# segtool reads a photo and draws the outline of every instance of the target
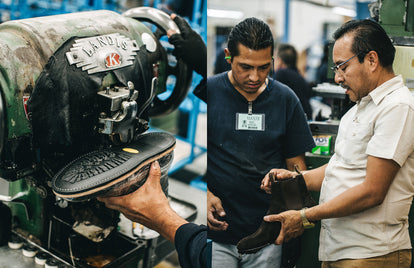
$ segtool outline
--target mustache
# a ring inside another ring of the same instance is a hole
[[[340,86],[345,89],[350,89],[350,87],[342,83],[339,83]]]

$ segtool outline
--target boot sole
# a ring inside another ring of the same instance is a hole
[[[105,150],[95,151],[82,156],[68,164],[57,173],[53,179],[52,186],[54,194],[59,197],[72,201],[83,201],[115,189],[124,184],[124,181],[130,179],[141,169],[153,162],[171,153],[175,147],[175,137],[169,134],[163,133],[149,133],[144,135],[136,142],[123,147],[109,148]],[[114,153],[114,159],[109,159],[102,161],[98,158],[105,154],[109,155]],[[99,159],[99,163],[95,164],[92,169],[90,163],[95,159]],[[90,173],[91,169],[97,171],[96,173]],[[111,162],[109,167],[107,162]]]

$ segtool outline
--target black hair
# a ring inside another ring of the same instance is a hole
[[[293,45],[287,44],[279,44],[277,48],[277,56],[285,63],[288,68],[296,68],[297,66],[297,52]]]
[[[248,48],[256,51],[270,47],[271,47],[271,55],[273,56],[274,43],[272,33],[269,27],[266,23],[259,19],[253,17],[247,18],[236,25],[231,31],[228,38],[228,48],[232,57],[238,56],[239,54],[238,44],[240,43]]]
[[[351,51],[357,55],[358,55],[359,62],[363,62],[365,55],[370,51],[375,51],[378,55],[380,63],[383,67],[387,67],[392,66],[394,60],[395,54],[395,48],[392,43],[390,39],[385,31],[378,23],[374,21],[369,19],[363,20],[353,20],[348,22],[344,24],[338,29],[337,29],[333,35],[335,41],[343,36],[348,33],[353,33],[353,42],[352,46]]]

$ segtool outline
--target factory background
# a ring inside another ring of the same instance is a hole
[[[324,56],[333,31],[345,21],[356,18],[366,18],[378,13],[380,1],[360,0],[241,0],[168,0],[163,1],[145,0],[96,1],[90,0],[84,1],[78,0],[24,1],[2,0],[0,4],[0,16],[1,22],[20,19],[102,9],[112,10],[120,14],[131,8],[142,6],[148,6],[160,9],[179,8],[191,25],[203,38],[208,46],[207,71],[209,76],[216,72],[216,65],[218,61],[224,60],[220,53],[225,48],[227,35],[230,29],[244,18],[253,16],[268,22],[273,32],[276,43],[289,43],[295,46],[300,56],[298,64],[306,80],[313,85],[314,95],[313,101],[317,111],[312,119],[332,119],[333,124],[328,125],[310,121],[311,130],[315,136],[322,135],[331,137],[330,143],[325,153],[311,152],[306,156],[310,167],[315,167],[327,162],[332,153],[337,129],[337,122],[350,102],[332,81],[332,74],[327,74],[327,81],[318,80],[317,71],[327,60]],[[200,76],[193,72],[193,78],[188,95],[177,110],[164,117],[151,119],[151,127],[173,133],[177,139],[174,161],[170,173],[170,193],[174,196],[178,196],[197,212],[191,215],[191,220],[200,224],[206,224],[206,183],[203,179],[207,163],[207,134],[206,105],[196,98],[191,92],[201,80]],[[318,234],[316,228],[304,236],[304,243],[313,249],[305,254],[297,267],[318,267],[317,254],[317,244]],[[179,267],[173,251],[170,247],[157,258],[156,253],[157,245],[154,241],[151,251],[154,267]],[[399,59],[407,82],[412,90],[414,78],[411,62],[403,61],[404,58],[413,59],[413,54],[412,45],[402,45],[407,49],[400,51]],[[392,22],[394,14],[401,14],[390,9],[387,19]],[[413,0],[400,0],[403,5],[414,4]],[[414,18],[414,12],[408,14],[410,23]],[[408,35],[413,36],[413,27],[409,26]],[[321,102],[322,99],[329,99],[329,102]],[[403,30],[397,34],[404,36]],[[165,44],[169,50],[173,48]],[[333,63],[328,61],[328,66]]]
[[[227,36],[232,27],[246,17],[256,17],[261,19],[269,25],[273,33],[276,46],[281,43],[287,43],[293,45],[298,53],[297,67],[302,75],[310,85],[311,93],[310,103],[313,110],[308,122],[317,146],[305,155],[308,168],[315,168],[327,163],[333,153],[339,121],[344,113],[354,105],[334,81],[334,74],[328,68],[333,65],[332,58],[332,34],[342,24],[353,19],[380,18],[380,22],[393,41],[397,51],[393,67],[396,74],[401,74],[407,86],[414,95],[414,38],[414,1],[330,0],[286,0],[274,1],[270,0],[248,1],[229,0],[231,1],[209,0],[207,12],[208,16],[207,42],[209,55],[208,60],[208,70],[209,76],[220,72],[229,67],[224,58],[223,50],[226,46]],[[305,232],[302,238],[302,254],[296,266],[298,268],[316,268],[321,266],[317,258],[320,223],[316,228]],[[410,234],[413,238],[413,226],[414,212],[411,208],[410,217]],[[320,195],[312,193],[314,199],[318,200]],[[322,69],[324,76],[320,76]]]
[[[323,49],[325,42],[329,41],[334,30],[345,21],[354,18],[366,18],[370,16],[368,6],[372,1],[339,0],[323,1],[304,1],[280,0],[278,1],[266,0],[255,1],[254,5],[248,1],[228,1],[208,0],[208,50],[209,54],[214,55],[218,54],[223,48],[221,44],[226,41],[226,34],[231,27],[244,18],[249,17],[257,17],[268,23],[274,34],[275,42],[291,43],[295,47],[299,54],[307,54],[307,61],[299,64],[306,64],[311,69],[307,79],[310,80],[314,79],[314,75],[313,71],[318,67],[323,56]],[[216,59],[213,57],[208,57],[208,71],[210,74],[214,73],[214,66]]]

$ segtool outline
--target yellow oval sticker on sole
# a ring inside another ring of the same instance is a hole
[[[123,148],[123,151],[136,154],[140,152],[139,151],[135,149],[129,148]]]

